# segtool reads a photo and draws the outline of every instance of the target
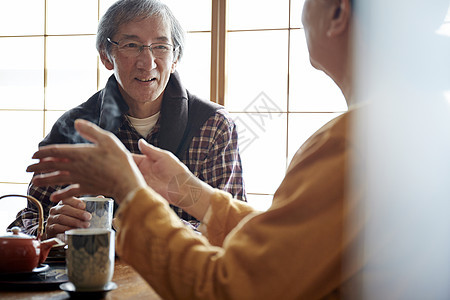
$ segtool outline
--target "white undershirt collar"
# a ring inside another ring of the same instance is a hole
[[[160,113],[160,112],[157,113],[149,117],[141,119],[132,117],[128,115],[127,116],[127,117],[131,124],[141,136],[145,137],[149,134],[156,124],[158,120]]]

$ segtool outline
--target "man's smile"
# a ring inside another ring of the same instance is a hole
[[[156,80],[156,78],[147,78],[149,79],[145,78],[138,78],[136,77],[135,79],[141,82],[150,82]]]

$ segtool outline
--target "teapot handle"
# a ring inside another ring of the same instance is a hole
[[[43,221],[44,216],[42,204],[35,198],[31,196],[27,195],[9,194],[11,195],[6,195],[0,196],[0,199],[8,197],[21,197],[26,198],[30,201],[37,206],[38,210],[38,223],[37,238],[39,241],[43,233],[44,228]]]

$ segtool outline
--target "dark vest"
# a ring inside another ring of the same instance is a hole
[[[218,109],[224,108],[212,102],[201,100],[196,96],[189,93],[181,84],[177,72],[172,74],[167,86],[162,103],[161,108],[159,142],[159,147],[163,149],[168,150],[176,155],[181,160],[184,154],[188,148],[191,142],[193,137],[199,133],[200,129],[207,119],[214,115]]]
[[[161,109],[161,114],[159,140],[159,147],[163,149],[168,150],[176,155],[181,160],[184,154],[188,148],[194,136],[198,135],[202,126],[206,121],[208,119],[215,114],[217,110],[223,108],[215,103],[203,101],[194,95],[188,93],[187,107],[185,104],[181,108],[179,105],[175,105],[177,108],[188,109],[180,114],[174,114],[168,111],[174,107],[169,101],[163,101]],[[185,120],[178,120],[178,122],[171,122],[174,116],[178,116],[182,118],[188,118]]]

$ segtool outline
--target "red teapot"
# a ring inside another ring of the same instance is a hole
[[[57,238],[49,239],[41,242],[40,240],[44,229],[43,222],[43,209],[41,204],[38,200],[31,196],[15,195],[5,195],[0,197],[0,199],[7,197],[22,197],[26,198],[38,207],[39,220],[38,227],[38,235],[36,237],[21,233],[19,228],[15,227],[7,234],[0,236],[0,273],[12,273],[31,272],[37,267],[45,261],[51,248],[54,246],[61,246],[65,244]]]

